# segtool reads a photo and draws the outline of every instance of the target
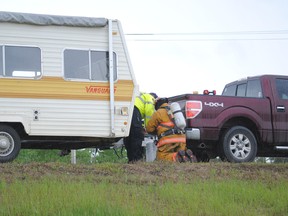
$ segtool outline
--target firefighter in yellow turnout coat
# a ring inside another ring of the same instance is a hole
[[[128,161],[129,163],[134,162],[141,160],[142,160],[144,151],[142,145],[142,141],[144,140],[145,128],[152,115],[155,111],[154,103],[157,96],[155,93],[141,93],[135,100],[134,109],[131,124],[130,132],[128,137],[124,138],[124,144],[126,148],[127,152]],[[144,120],[144,125],[142,124],[142,120]]]
[[[160,98],[156,103],[155,107],[156,111],[152,116],[146,127],[147,133],[157,133],[158,138],[157,149],[157,160],[163,160],[183,162],[188,162],[186,161],[195,162],[195,157],[191,150],[187,150],[186,145],[186,136],[182,133],[172,132],[175,126],[175,124],[169,115],[168,116],[167,107],[169,110],[168,99],[166,98]]]

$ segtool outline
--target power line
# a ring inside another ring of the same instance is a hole
[[[133,36],[133,39],[129,37],[128,38],[129,41],[141,41],[146,42],[151,41],[155,41],[159,42],[164,41],[174,42],[197,41],[235,41],[239,40],[246,41],[265,41],[263,40],[270,41],[283,41],[288,40],[288,37],[281,37],[280,35],[288,34],[288,30],[267,30],[263,31],[245,31],[223,32],[209,32],[175,33],[129,33],[125,36]],[[250,37],[254,35],[267,35],[267,37],[256,38]],[[218,37],[220,36],[224,37],[229,36],[239,36],[236,38],[220,38]],[[250,38],[241,38],[241,36],[244,36],[249,34]],[[268,35],[275,35],[274,37],[268,37]],[[198,38],[193,38],[193,36],[198,36]],[[213,38],[210,38],[214,36],[219,38]],[[277,34],[280,37],[275,37]],[[176,35],[179,38],[175,38]],[[199,36],[203,36],[200,39]]]
[[[131,36],[178,36],[197,35],[242,35],[261,34],[288,34],[288,30],[266,30],[264,31],[244,31],[226,32],[203,32],[179,33],[128,33],[124,35]]]
[[[179,42],[184,41],[182,42],[189,41],[240,41],[238,40],[247,41],[263,41],[267,40],[274,41],[281,41],[288,40],[288,38],[235,38],[231,39],[231,38],[229,39],[126,39],[129,41],[144,41],[142,42],[148,41],[146,42],[150,41],[161,42],[161,41],[166,42],[164,41],[177,42],[177,41]]]

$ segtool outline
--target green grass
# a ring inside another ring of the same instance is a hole
[[[248,164],[212,163],[182,164],[160,162],[128,164],[124,153],[123,157],[118,157],[113,150],[106,150],[91,160],[91,154],[90,149],[77,151],[77,165],[71,165],[71,156],[59,157],[57,150],[22,150],[19,156],[14,162],[0,165],[0,216],[32,216],[36,215],[83,216],[87,215],[106,216],[138,216],[164,216],[168,215],[209,216],[252,216],[256,215],[265,216],[286,216],[288,211],[288,195],[287,191],[288,185],[288,164],[274,164],[254,163]]]
[[[124,149],[121,153],[121,149],[116,149],[116,152],[112,149],[103,150],[100,150],[98,156],[94,157],[91,157],[91,154],[94,149],[87,148],[89,149],[84,149],[76,150],[76,163],[79,164],[103,163],[108,162],[115,162],[120,163],[125,162],[127,161],[126,156],[126,152]],[[17,158],[14,161],[17,163],[27,163],[32,161],[43,162],[58,162],[71,163],[71,154],[61,157],[59,156],[60,150],[34,150],[22,149],[19,154]]]
[[[182,182],[174,183],[170,182],[155,184],[140,185],[134,184],[113,184],[104,181],[99,183],[85,180],[75,181],[70,181],[66,178],[56,178],[45,178],[39,181],[30,180],[18,181],[8,184],[1,181],[0,188],[0,201],[1,205],[0,212],[1,215],[59,215],[63,216],[68,215],[142,215],[234,215],[243,215],[247,216],[251,215],[287,215],[288,209],[287,201],[288,197],[287,191],[288,185],[287,181],[279,182],[273,185],[252,181],[243,182],[235,179],[228,181],[218,181],[210,180],[202,182],[196,181],[186,185]]]

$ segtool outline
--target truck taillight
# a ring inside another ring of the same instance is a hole
[[[196,117],[202,110],[202,102],[200,101],[187,101],[186,104],[185,108],[186,114],[186,118],[188,119],[192,119]]]

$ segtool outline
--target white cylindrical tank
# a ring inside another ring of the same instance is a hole
[[[155,138],[151,136],[152,137],[145,137],[142,143],[142,146],[145,147],[146,155],[146,162],[153,162],[156,158],[157,151],[157,147],[155,143]]]
[[[173,102],[172,104],[171,102],[170,108],[174,116],[174,119],[176,126],[182,130],[186,127],[186,121],[182,112],[180,106],[177,102]]]
[[[154,140],[149,139],[151,140],[147,142],[146,145],[146,162],[151,162],[155,160],[156,158],[157,147],[156,146],[154,142]]]

